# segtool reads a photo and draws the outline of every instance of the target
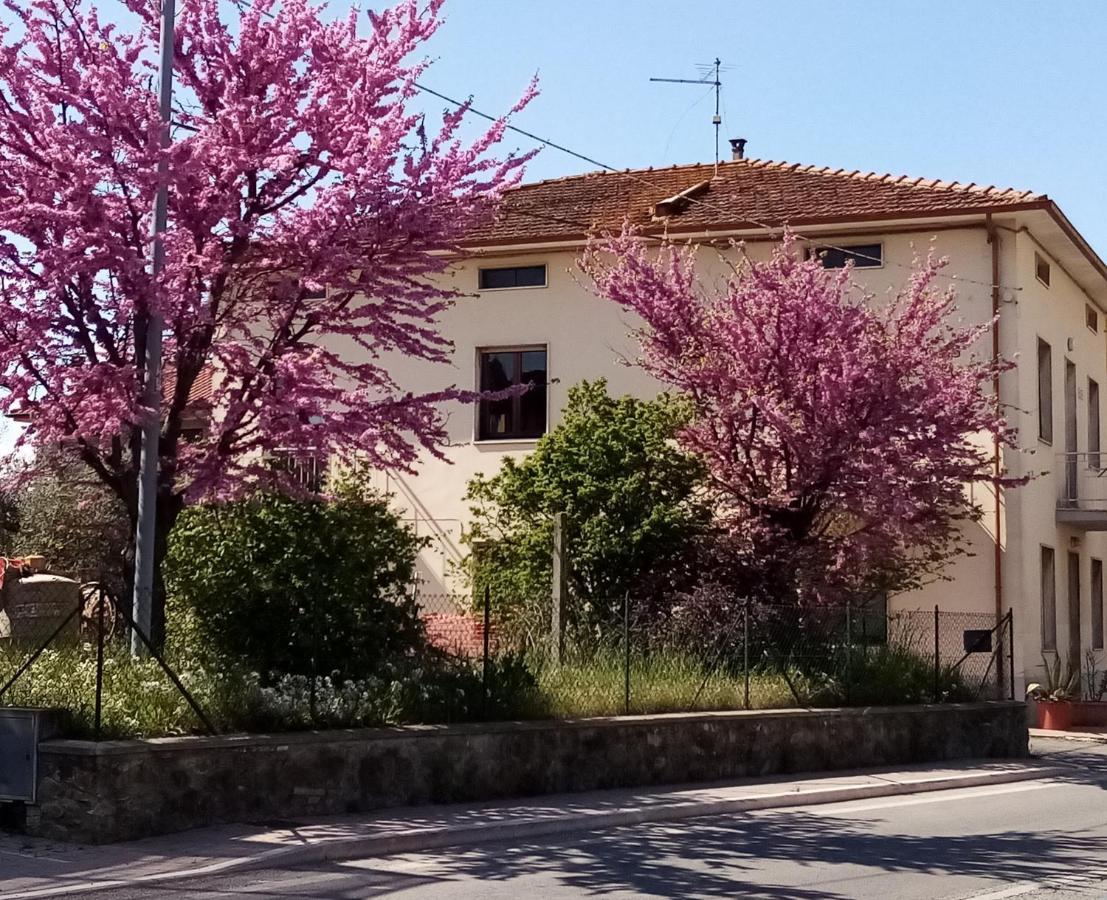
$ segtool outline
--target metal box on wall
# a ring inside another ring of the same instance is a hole
[[[37,751],[39,741],[52,736],[56,732],[57,713],[53,710],[0,707],[0,801],[13,801],[34,802],[36,798],[37,778]]]

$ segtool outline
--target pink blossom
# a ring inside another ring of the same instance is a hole
[[[722,519],[750,554],[797,572],[790,588],[815,598],[871,587],[886,573],[894,573],[892,587],[907,587],[936,572],[957,548],[957,521],[976,514],[965,493],[967,483],[994,484],[992,442],[1012,446],[1013,437],[988,388],[1003,363],[977,357],[976,349],[992,322],[957,328],[953,323],[955,296],[934,286],[943,261],[928,258],[895,299],[878,301],[854,284],[852,269],[827,270],[817,259],[801,260],[790,234],[768,263],[745,262],[720,286],[701,283],[696,277],[697,248],[667,245],[658,251],[628,231],[592,244],[583,261],[598,294],[637,314],[642,321],[639,366],[690,399],[695,415],[680,440],[705,461]]]
[[[389,354],[445,361],[451,345],[438,331],[437,317],[456,297],[440,278],[460,237],[490,214],[503,191],[518,182],[528,155],[490,156],[505,131],[503,119],[470,142],[459,136],[465,110],[447,111],[436,131],[409,104],[427,62],[412,58],[439,26],[442,0],[403,0],[390,9],[328,22],[309,0],[250,0],[231,18],[220,0],[183,0],[178,4],[173,142],[168,153],[170,208],[166,270],[156,282],[149,274],[150,217],[160,150],[154,80],[158,35],[157,3],[126,0],[142,24],[137,34],[122,33],[85,2],[10,0],[19,28],[0,27],[0,277],[5,304],[0,323],[0,413],[29,417],[24,445],[70,445],[134,509],[138,427],[142,419],[142,360],[149,314],[156,309],[165,317],[165,360],[174,386],[162,409],[161,487],[171,512],[186,498],[236,495],[268,472],[263,457],[269,450],[360,458],[375,466],[409,468],[421,450],[437,453],[444,440],[442,400],[473,397],[462,390],[415,396],[394,383],[381,360]],[[215,411],[201,432],[183,440],[183,413],[197,376],[214,371]],[[513,112],[536,93],[532,84]]]

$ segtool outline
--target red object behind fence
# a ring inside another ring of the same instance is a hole
[[[428,613],[423,615],[423,621],[429,641],[433,646],[461,656],[478,657],[483,654],[484,634],[484,625],[483,620],[473,615],[462,613]],[[494,643],[494,631],[490,630],[490,644]]]

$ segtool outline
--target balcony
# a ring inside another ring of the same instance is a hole
[[[1107,453],[1081,453],[1058,453],[1054,470],[1058,493],[1056,516],[1057,524],[1085,531],[1107,531]]]

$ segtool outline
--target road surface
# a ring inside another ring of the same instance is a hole
[[[928,794],[636,826],[517,844],[494,844],[187,881],[96,894],[104,900],[145,900],[156,897],[177,900],[347,900],[394,897],[404,900],[603,897],[728,898],[852,898],[882,900],[1053,900],[1107,897],[1107,746],[1050,741],[1037,747],[1075,764],[1072,777]]]

